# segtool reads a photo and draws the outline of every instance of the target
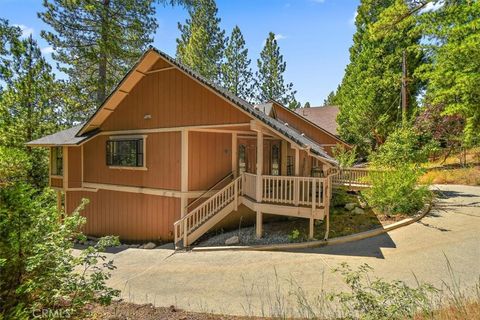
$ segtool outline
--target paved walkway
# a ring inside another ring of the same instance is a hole
[[[353,267],[366,263],[375,268],[375,275],[388,279],[399,279],[415,284],[413,273],[418,279],[441,286],[442,280],[449,281],[446,256],[463,286],[473,285],[480,275],[480,187],[458,186],[436,186],[442,191],[443,197],[429,216],[419,222],[383,235],[353,243],[293,252],[208,252],[174,253],[169,249],[157,249],[151,250],[129,249],[112,255],[118,268],[109,283],[120,290],[124,299],[138,303],[151,302],[158,306],[174,305],[187,310],[234,314],[268,314],[278,311],[288,305],[294,308],[294,297],[288,293],[298,292],[297,286],[301,287],[310,299],[322,288],[328,291],[347,289],[338,274],[332,274],[330,270],[344,261]]]

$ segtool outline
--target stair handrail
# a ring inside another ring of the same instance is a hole
[[[220,189],[211,196],[203,203],[174,223],[174,227],[175,243],[177,243],[180,239],[187,231],[185,227],[184,226],[185,221],[192,217],[194,214],[204,206],[205,206],[210,202],[208,201],[224,191],[229,188],[234,184],[239,182],[242,177],[241,175],[240,175],[221,189]]]
[[[205,195],[211,191],[217,186],[223,182],[229,177],[234,175],[234,172],[232,171],[218,181],[206,191],[204,192],[198,197],[190,203],[185,207],[187,213],[188,208],[189,208],[195,203],[202,199]]]

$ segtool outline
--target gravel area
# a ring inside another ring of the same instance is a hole
[[[297,229],[300,224],[305,224],[307,219],[291,219],[283,221],[265,223],[263,226],[263,236],[259,239],[256,238],[255,227],[246,227],[225,232],[218,234],[207,234],[198,241],[197,246],[201,247],[212,246],[224,246],[226,240],[234,236],[239,236],[239,243],[235,245],[249,245],[272,244],[276,244],[289,243],[293,242],[289,237],[292,230]]]

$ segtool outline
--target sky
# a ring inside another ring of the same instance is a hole
[[[308,101],[313,106],[320,106],[330,91],[335,90],[342,78],[349,59],[348,50],[352,43],[352,37],[355,30],[354,21],[358,0],[217,0],[218,15],[221,19],[221,26],[228,36],[235,25],[239,26],[244,36],[252,64],[252,68],[256,71],[256,62],[267,36],[270,31],[275,33],[287,66],[284,78],[287,82],[292,82],[297,93],[295,98],[303,104]],[[0,0],[0,17],[8,19],[11,24],[20,26],[25,36],[31,33],[38,42],[48,61],[54,64],[51,55],[52,49],[40,35],[40,31],[50,29],[37,16],[37,12],[43,11],[42,0]],[[153,45],[170,55],[175,57],[176,39],[179,35],[178,22],[184,23],[189,13],[181,7],[169,7],[157,6],[158,28],[155,33]]]

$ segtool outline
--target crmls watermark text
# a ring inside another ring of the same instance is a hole
[[[36,319],[66,319],[71,318],[72,313],[70,309],[37,309],[39,310],[34,310],[32,313],[33,318]]]

